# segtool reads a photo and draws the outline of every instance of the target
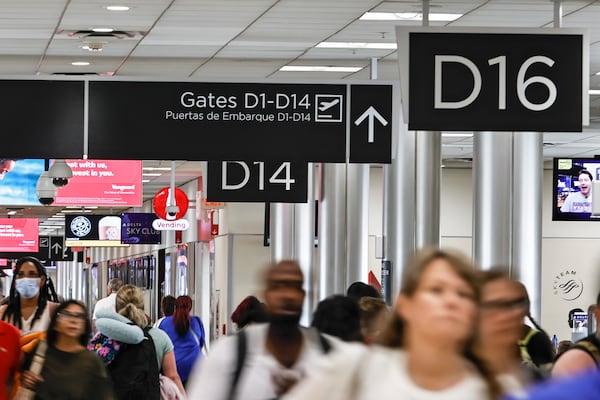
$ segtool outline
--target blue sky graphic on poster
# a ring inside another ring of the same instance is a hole
[[[41,205],[36,194],[36,185],[39,177],[44,171],[44,159],[21,159],[16,162],[14,169],[6,174],[3,180],[0,180],[0,205],[7,206],[36,205]]]

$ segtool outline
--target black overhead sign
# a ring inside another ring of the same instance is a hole
[[[392,86],[383,87],[375,85],[351,85],[350,127],[350,150],[349,161],[355,163],[367,163],[372,162],[391,163],[391,151],[392,125]]]
[[[391,157],[391,112],[392,94],[391,85],[369,85],[365,90],[370,100],[377,99],[374,105],[360,96],[348,99],[348,87],[361,85],[330,84],[232,83],[168,82],[111,81],[89,81],[89,157],[95,159],[172,159],[222,161],[248,160],[346,162],[347,107],[350,100],[357,129],[370,133],[363,135],[374,140],[368,146],[356,145],[353,151],[354,157],[361,162],[389,162]],[[360,104],[354,106],[355,99]]]
[[[39,236],[39,248],[37,253],[25,252],[0,252],[0,258],[17,259],[26,256],[33,256],[39,259],[44,264],[48,264],[49,261],[73,261],[74,257],[72,249],[64,245],[64,237],[60,236]]]
[[[266,202],[303,203],[307,202],[307,182],[308,166],[306,162],[279,162],[245,161],[230,161],[216,162],[209,161],[207,171],[207,201],[240,202]]]
[[[583,123],[587,123],[587,91],[588,87],[586,34],[582,31],[540,29],[536,30],[520,30],[516,33],[493,32],[489,30],[472,28],[469,32],[459,30],[427,28],[417,29],[397,28],[401,80],[403,89],[403,104],[408,103],[408,126],[410,130],[495,131],[581,132]]]
[[[0,124],[3,130],[1,156],[7,158],[58,158],[81,159],[84,153],[84,81],[40,80],[0,80]]]

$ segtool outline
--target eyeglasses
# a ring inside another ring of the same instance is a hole
[[[79,313],[73,314],[72,313],[60,312],[61,313],[57,313],[57,316],[61,318],[68,319],[76,319],[83,320],[87,319],[87,314],[83,313]]]
[[[529,306],[529,302],[527,298],[521,296],[521,298],[510,300],[503,300],[484,302],[481,303],[481,309],[489,311],[495,311],[508,310],[519,309],[526,310]]]
[[[20,272],[16,274],[17,278],[17,279],[24,278],[38,278],[42,276],[39,273],[35,272]]]

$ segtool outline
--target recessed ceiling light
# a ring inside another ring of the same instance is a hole
[[[445,137],[471,137],[474,135],[471,133],[442,133],[442,136]]]
[[[18,212],[15,210],[11,210],[7,212],[7,215],[14,215]]]
[[[361,20],[384,20],[407,21],[422,21],[422,13],[415,12],[399,13],[377,12],[367,12],[360,17]],[[429,13],[429,21],[453,21],[461,17],[464,14],[438,13]]]
[[[591,95],[600,95],[600,90],[596,89],[590,89],[589,91],[588,89],[588,94]]]
[[[362,67],[346,67],[324,66],[285,66],[279,69],[281,70],[279,71],[296,72],[352,72],[356,72],[364,68]]]
[[[113,5],[109,6],[105,6],[108,11],[129,11],[130,9],[130,7],[126,6]]]
[[[164,174],[158,173],[142,173],[142,176],[161,176]]]
[[[378,43],[356,42],[321,42],[315,47],[324,48],[339,48],[362,49],[396,49],[397,47],[396,43]]]
[[[90,62],[80,61],[75,61],[77,62],[72,62],[71,65],[76,66],[86,66],[90,65]]]
[[[169,167],[143,167],[142,170],[151,171],[169,171],[172,169]]]
[[[102,33],[108,33],[113,32],[113,29],[111,28],[103,28],[99,27],[101,28],[93,28],[92,30],[93,32]]]

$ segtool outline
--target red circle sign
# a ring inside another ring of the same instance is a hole
[[[170,187],[164,187],[154,197],[153,202],[153,206],[155,214],[162,219],[167,220],[174,220],[182,218],[188,210],[189,202],[188,198],[184,191],[178,188],[175,188],[175,203],[179,209],[175,217],[168,216],[166,209],[170,202],[169,196],[170,192]]]

